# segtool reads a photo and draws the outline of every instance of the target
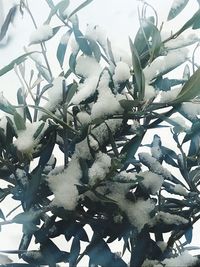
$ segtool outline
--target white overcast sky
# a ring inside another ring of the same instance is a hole
[[[78,13],[80,24],[83,29],[87,23],[91,24],[99,25],[103,27],[112,41],[120,47],[127,48],[128,42],[128,36],[134,37],[139,25],[137,9],[139,1],[135,0],[95,0],[86,8]],[[10,32],[13,39],[9,46],[3,49],[0,49],[0,68],[7,64],[16,57],[23,53],[23,46],[28,44],[29,37],[33,29],[31,21],[26,16],[23,20],[19,17],[15,22]],[[3,229],[3,234],[0,234],[0,249],[16,249],[19,241],[19,236],[17,232],[17,228],[14,228],[14,233],[11,225]],[[7,98],[12,100],[15,96],[15,93],[19,85],[13,71],[3,77],[0,77],[0,93],[2,90]],[[193,13],[197,10],[197,5],[196,0],[190,0],[187,9],[175,20],[164,24],[165,29],[168,31],[174,31],[180,27],[184,23],[187,18],[191,17]],[[46,20],[49,10],[45,0],[29,0],[30,7],[39,26]],[[160,25],[164,21],[165,21],[173,0],[148,0],[147,2],[154,6],[158,13]],[[3,4],[4,15],[16,1],[10,0],[0,0],[0,25],[2,20],[2,9],[1,5]],[[71,0],[72,6],[76,6],[84,1],[76,0]],[[198,240],[196,240],[195,244],[200,244]],[[1,203],[1,208],[4,208]]]

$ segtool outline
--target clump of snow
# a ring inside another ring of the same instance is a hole
[[[131,126],[131,131],[134,133],[138,133],[136,132],[140,129],[140,125],[139,121],[135,120],[132,120],[131,123],[132,123]]]
[[[180,215],[171,214],[167,212],[165,212],[159,211],[152,219],[150,223],[150,226],[153,226],[160,222],[163,222],[167,224],[174,224],[176,225],[187,224],[189,221],[183,217],[179,216]]]
[[[76,144],[75,150],[75,154],[80,158],[85,159],[91,159],[91,155],[90,150],[89,148],[87,139],[85,138],[84,140]]]
[[[186,251],[185,250],[182,254],[175,257],[167,258],[164,260],[160,262],[157,260],[152,260],[146,259],[143,264],[142,267],[178,267],[191,267],[197,263],[198,259],[197,257],[191,255]]]
[[[163,253],[167,247],[167,243],[163,241],[160,241],[156,242],[156,243],[161,250]]]
[[[152,144],[151,145],[151,154],[155,159],[160,160],[162,157],[161,142],[161,138],[157,135],[155,133]]]
[[[156,174],[161,175],[166,179],[172,180],[171,179],[172,177],[170,172],[160,164],[158,160],[153,157],[148,153],[144,152],[142,152],[138,154],[140,160],[143,164],[149,168],[149,170]]]
[[[156,97],[157,93],[155,89],[152,85],[148,85],[146,82],[145,87],[145,92],[144,99],[147,100],[151,99],[155,97]]]
[[[44,24],[46,25],[43,25],[37,29],[31,34],[30,39],[30,44],[36,44],[41,42],[46,41],[52,37],[53,35],[53,29],[49,26],[51,25]]]
[[[78,85],[78,91],[73,97],[71,101],[71,103],[75,104],[75,105],[80,103],[85,100],[93,94],[94,94],[97,86],[98,85],[99,75],[97,74],[98,75],[93,75],[86,79],[85,80],[84,82]]]
[[[98,43],[102,45],[101,46],[105,48],[107,43],[107,38],[105,34],[105,32],[102,28],[97,25],[92,25],[88,24],[86,29],[85,36],[88,40],[90,40],[98,42]]]
[[[121,62],[119,61],[125,62],[130,68],[132,65],[132,56],[130,51],[128,49],[127,51],[123,49],[122,48],[115,45],[113,45],[112,48],[112,50],[115,62]]]
[[[117,100],[115,96],[111,91],[108,85],[109,83],[110,78],[108,73],[106,72],[105,71],[100,80],[98,88],[98,93],[99,91],[97,102],[95,103],[94,104],[91,111],[91,115],[92,119],[100,118],[101,117],[105,117],[106,115],[110,115],[122,112],[123,109]]]
[[[78,113],[77,116],[77,117],[79,121],[82,125],[86,125],[90,123],[91,122],[91,118],[89,114],[87,112],[83,111],[82,111]]]
[[[91,129],[91,133],[100,145],[102,145],[106,143],[109,139],[109,135],[108,128],[109,127],[113,135],[120,129],[122,122],[122,120],[120,119],[108,119],[110,120],[105,120],[106,124],[104,123],[101,124],[93,129]],[[75,152],[78,157],[86,159],[91,159],[91,155],[90,150],[88,144],[87,138],[84,139],[84,140],[79,143],[76,144]],[[108,127],[106,125],[107,123]]]
[[[76,70],[76,73],[86,78],[93,75],[94,74],[100,74],[101,70],[101,68],[99,64],[95,59],[95,58],[87,56],[80,56],[77,60],[76,67],[75,72]]]
[[[45,125],[42,130],[42,131],[39,136],[35,139],[34,140],[34,135],[38,128],[43,122],[41,121],[37,121],[39,122],[28,123],[26,124],[26,128],[25,130],[21,130],[17,132],[18,137],[17,138],[14,142],[14,144],[17,148],[17,149],[23,153],[30,155],[34,152],[34,150],[39,142],[40,139],[46,128]]]
[[[126,203],[123,203],[125,206],[124,205],[120,206],[126,213],[130,221],[138,230],[138,231],[142,231],[141,230],[144,226],[146,224],[151,220],[150,215],[150,213],[155,207],[154,203],[149,199],[147,200],[139,200],[135,203],[130,203],[126,206]]]
[[[163,267],[163,265],[159,264],[159,261],[157,260],[151,260],[147,259],[143,262],[142,267]]]
[[[189,119],[195,119],[197,115],[200,115],[200,107],[199,103],[187,102],[188,103],[183,103],[181,106],[181,110],[186,114],[188,115]]]
[[[163,264],[165,264],[165,267],[173,267],[177,266],[186,267],[192,267],[197,262],[198,258],[191,255],[186,251],[185,250],[182,254],[176,257],[163,260],[162,263]]]
[[[149,193],[155,195],[157,191],[160,190],[160,189],[162,185],[164,180],[162,176],[157,174],[150,171],[144,171],[146,172],[142,172],[138,173],[138,175],[144,178],[141,182],[145,187],[145,188],[151,192]]]
[[[113,80],[117,83],[123,82],[130,79],[131,75],[130,74],[130,69],[127,63],[121,61],[116,63],[116,66],[114,71]]]
[[[108,141],[109,137],[108,126],[111,132],[112,132],[113,136],[115,135],[117,131],[119,131],[122,124],[122,120],[120,119],[109,119],[104,121],[106,122],[104,123],[103,123],[93,129],[92,128],[92,133],[96,138],[101,145]]]
[[[173,131],[177,133],[183,132],[187,132],[190,128],[186,123],[186,120],[183,118],[179,116],[178,117],[174,117],[172,120],[177,124],[173,127]]]
[[[124,182],[128,181],[132,181],[137,180],[136,175],[137,174],[130,172],[122,171],[114,178],[118,180],[116,181],[123,181],[121,182],[125,181]]]
[[[166,44],[165,47],[168,49],[174,49],[181,48],[185,46],[188,46],[194,44],[194,43],[199,41],[199,39],[198,35],[194,33],[190,33],[190,34],[186,36],[181,35],[180,34],[177,38],[169,40]]]
[[[50,188],[54,194],[54,199],[52,204],[58,206],[58,207],[62,207],[68,210],[74,210],[77,204],[79,197],[78,191],[76,185],[78,185],[82,176],[82,174],[78,158],[74,157],[73,157],[69,163],[68,167],[62,172],[58,174],[54,175],[49,175],[47,179]]]
[[[188,192],[186,190],[183,186],[179,184],[175,184],[172,189],[174,193],[178,194],[182,196],[188,196]]]
[[[99,148],[99,144],[95,138],[91,135],[89,135],[88,139],[89,143],[89,146],[95,151],[97,151]]]
[[[5,265],[12,263],[12,261],[8,256],[1,254],[0,255],[0,264]]]
[[[63,83],[64,77],[59,76],[53,80],[53,85],[52,87],[48,89],[48,101],[44,106],[44,108],[48,110],[53,111],[56,107],[63,99]]]
[[[78,104],[82,101],[83,101],[94,93],[98,84],[100,74],[102,70],[102,69],[99,63],[93,58],[86,56],[82,56],[77,60],[76,71],[76,72],[86,78],[83,83],[79,84],[78,88],[78,92],[74,95],[71,101],[74,104]]]
[[[89,184],[93,186],[94,185],[99,181],[103,180],[109,172],[110,171],[111,163],[111,159],[107,154],[100,152],[99,151],[96,155],[96,157],[95,161],[89,170]]]
[[[160,56],[155,59],[151,64],[144,69],[145,81],[146,83],[150,83],[153,79],[163,73],[165,73],[174,68],[180,65],[186,61],[188,57],[188,49],[184,48],[180,49],[178,49],[171,51],[170,50],[166,56]]]
[[[20,181],[23,186],[29,185],[28,184],[28,178],[26,172],[24,170],[17,168],[16,171],[16,175],[17,177]]]
[[[158,102],[167,103],[168,103],[176,99],[176,98],[180,92],[182,88],[181,87],[177,87],[173,89],[168,91],[164,91],[160,92],[160,101]]]

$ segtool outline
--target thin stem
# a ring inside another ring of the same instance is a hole
[[[44,46],[44,43],[43,42],[41,43],[40,44],[42,51],[43,56],[47,67],[51,78],[52,81],[53,79],[52,72],[49,64],[48,59],[46,55],[46,50]],[[28,5],[25,5],[25,8],[30,16],[32,21],[35,28],[36,29],[38,28],[35,20],[30,10]]]
[[[35,105],[38,106],[40,102],[40,82],[37,86],[36,97],[35,101]],[[35,109],[34,111],[34,115],[33,120],[34,122],[37,121],[38,111],[38,109]],[[40,74],[38,74],[38,80],[40,78]]]
[[[193,74],[195,71],[195,54],[197,50],[200,45],[200,43],[198,42],[192,54],[192,64]]]

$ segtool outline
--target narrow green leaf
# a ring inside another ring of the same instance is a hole
[[[69,58],[69,64],[70,70],[74,73],[75,73],[76,61],[76,57],[78,56],[72,53]]]
[[[151,57],[150,60],[151,62],[154,58],[158,56],[162,45],[161,35],[159,30],[158,30],[156,26],[152,25],[153,30],[152,37],[151,53]]]
[[[80,49],[85,55],[92,56],[92,51],[87,40],[82,33],[78,28],[78,27],[74,25],[73,30],[75,37],[76,40],[80,48]]]
[[[69,16],[69,19],[71,17],[79,11],[85,7],[93,1],[94,0],[87,0],[80,5],[73,11],[71,13]]]
[[[0,98],[0,110],[1,110],[6,113],[13,115],[16,111],[15,109],[7,100],[3,95],[3,94],[1,91]]]
[[[120,153],[121,155],[125,154],[125,158],[122,160],[124,164],[127,160],[128,160],[133,158],[135,155],[137,151],[140,146],[144,136],[144,132],[142,135],[137,135],[135,136],[125,144]]]
[[[68,87],[66,98],[66,103],[68,103],[69,104],[72,98],[76,92],[78,87],[78,84],[74,82],[75,83],[70,84]]]
[[[44,122],[42,123],[41,123],[39,127],[37,129],[33,136],[34,139],[38,138],[38,137],[41,133],[44,128],[45,124]]]
[[[14,119],[15,125],[18,131],[25,130],[26,128],[26,126],[24,120],[19,113],[15,112],[14,115]]]
[[[110,43],[109,39],[107,39],[107,43],[108,53],[110,59],[113,64],[116,65],[115,62],[115,61],[112,50],[111,41]]]
[[[194,98],[200,94],[200,86],[199,88],[200,82],[200,67],[190,78],[184,85],[182,89],[174,101],[171,102],[171,104],[176,104],[189,101],[190,100]]]
[[[31,205],[34,203],[37,198],[37,194],[38,188],[39,187],[42,175],[42,169],[39,165],[39,167],[35,167],[37,168],[33,170],[30,176],[31,176],[31,180],[30,180],[26,190],[24,193],[24,201],[27,209],[30,209]]]
[[[99,45],[97,44],[98,43],[92,40],[88,40],[89,42],[89,44],[92,50],[92,52],[94,56],[98,63],[99,61],[100,63],[101,57],[101,51]]]
[[[138,31],[135,37],[134,41],[134,45],[139,55],[141,55],[146,51],[148,50],[149,42],[148,42],[150,38],[152,35],[153,30],[152,25],[154,26],[152,20],[151,16],[150,18],[144,19],[146,20],[141,20],[141,26]]]
[[[26,61],[27,56],[31,55],[32,54],[37,52],[30,52],[25,54],[24,54],[20,56],[12,61],[6,66],[1,69],[0,70],[0,76],[1,76],[5,74],[14,68],[15,64],[18,65],[24,61],[25,59]]]
[[[192,17],[192,18],[187,21],[181,28],[176,34],[175,32],[174,38],[175,38],[180,35],[180,34],[186,30],[191,27],[195,27],[193,29],[199,28],[196,26],[199,24],[200,18],[200,8]]]
[[[16,5],[12,7],[9,11],[3,24],[0,31],[0,41],[4,38],[7,32],[9,27],[15,16],[17,9],[17,5]]]
[[[182,0],[180,1],[174,0],[171,7],[170,12],[169,12],[167,20],[170,20],[174,18],[185,8],[189,1],[190,0]]]
[[[135,46],[130,38],[129,37],[129,41],[132,55],[132,61],[134,73],[135,78],[136,82],[136,84],[138,92],[138,97],[139,101],[143,100],[144,96],[145,82],[145,78],[142,70],[138,53],[135,47]]]
[[[191,128],[190,130],[185,136],[183,140],[183,144],[184,143],[191,140],[197,135],[199,135],[200,131],[200,122],[199,120],[193,123]]]
[[[61,67],[63,67],[63,65],[65,54],[66,52],[69,39],[72,32],[70,29],[68,32],[61,37],[61,40],[57,49],[57,51],[56,55],[58,60]],[[65,40],[65,42],[61,41],[64,40]]]
[[[4,220],[5,220],[5,217],[3,213],[2,209],[0,209],[0,218]]]

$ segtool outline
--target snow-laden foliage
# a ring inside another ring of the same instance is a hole
[[[200,72],[195,61],[195,50],[192,57],[188,47],[200,41],[196,32],[190,34],[189,41],[184,34],[185,30],[199,28],[200,16],[198,12],[176,32],[163,38],[165,34],[155,18],[147,16],[148,4],[143,1],[140,12],[140,27],[134,39],[129,39],[130,49],[126,51],[122,49],[118,51],[99,26],[88,25],[83,33],[76,13],[93,1],[85,1],[73,11],[68,0],[60,1],[56,6],[52,1],[48,0],[49,15],[38,28],[26,0],[21,0],[19,5],[11,9],[1,30],[1,36],[5,35],[16,9],[23,15],[29,15],[36,29],[32,32],[24,53],[0,70],[0,77],[10,71],[19,76],[22,87],[17,92],[18,105],[11,104],[1,92],[0,97],[0,178],[3,182],[0,191],[0,198],[2,205],[0,226],[13,223],[21,224],[23,228],[22,238],[18,249],[14,251],[25,262],[31,266],[49,265],[54,266],[60,262],[67,262],[72,267],[78,266],[84,256],[89,256],[89,266],[118,267],[142,267],[199,266],[199,259],[190,255],[184,247],[192,242],[192,228],[199,218],[199,198],[200,170],[199,166],[200,122],[199,92]],[[56,55],[60,71],[59,75],[55,73],[53,64],[47,56],[48,44],[52,38],[59,40]],[[22,211],[14,217],[10,211],[8,218],[4,218],[4,204],[9,195],[20,204]],[[186,6],[188,1],[175,0],[167,19],[174,19]],[[63,235],[71,248],[64,251],[55,244],[54,239]],[[110,247],[115,240],[122,241],[121,255],[115,253]],[[11,266],[9,257],[3,256],[0,260],[4,266]],[[36,251],[31,249],[34,243],[39,244]],[[85,226],[90,226],[91,232],[87,234]],[[82,250],[83,241],[86,245],[86,249]],[[123,257],[127,251],[129,259]],[[31,71],[29,64],[36,67]],[[179,67],[176,78],[174,72]]]

